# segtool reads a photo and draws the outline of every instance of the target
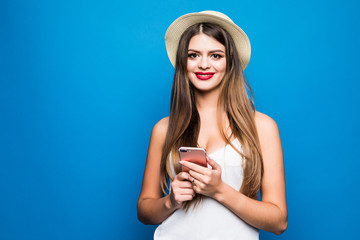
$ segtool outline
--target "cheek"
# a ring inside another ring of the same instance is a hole
[[[195,68],[193,67],[196,67],[196,65],[195,61],[187,61],[187,70],[190,71]]]
[[[218,62],[215,67],[217,71],[221,72],[225,72],[226,70],[226,61],[222,62]]]

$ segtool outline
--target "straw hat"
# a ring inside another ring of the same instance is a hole
[[[250,41],[244,31],[233,22],[229,17],[222,13],[215,11],[204,11],[197,13],[190,13],[182,16],[175,20],[169,27],[166,32],[165,37],[166,51],[167,49],[168,56],[173,66],[175,67],[176,58],[176,54],[180,38],[185,30],[191,26],[200,23],[206,22],[216,24],[226,30],[231,36],[236,46],[239,55],[243,70],[247,67],[250,59],[251,51]]]

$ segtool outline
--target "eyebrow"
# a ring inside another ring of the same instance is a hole
[[[219,49],[217,50],[208,51],[211,53],[219,52],[223,53],[225,52]],[[192,49],[188,49],[188,51],[192,51],[198,53],[200,53],[200,51]]]

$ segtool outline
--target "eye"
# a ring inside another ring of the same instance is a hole
[[[222,55],[218,54],[212,54],[212,57],[216,59],[219,59],[223,57]]]
[[[195,53],[191,53],[187,55],[189,56],[187,57],[192,58],[196,58],[198,55]]]

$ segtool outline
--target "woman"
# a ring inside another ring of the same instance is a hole
[[[258,228],[280,235],[287,227],[287,213],[283,157],[279,133],[276,123],[269,117],[255,110],[253,102],[248,97],[247,90],[251,91],[243,74],[250,58],[250,43],[245,33],[224,14],[212,11],[187,14],[174,21],[168,29],[165,38],[168,55],[175,68],[175,73],[171,98],[170,116],[161,120],[154,126],[151,136],[141,192],[138,202],[138,219],[146,224],[160,224],[154,235],[154,239],[259,239]],[[204,147],[207,152],[208,169],[190,162],[180,162],[177,152],[180,146]],[[181,172],[181,165],[190,168],[189,172]],[[261,200],[257,200],[259,189],[261,193]]]

